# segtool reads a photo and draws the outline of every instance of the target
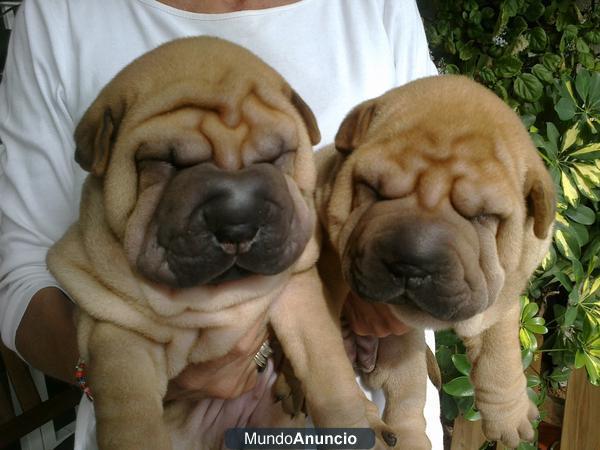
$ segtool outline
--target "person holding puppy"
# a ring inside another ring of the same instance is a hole
[[[0,323],[3,341],[35,367],[52,376],[73,382],[73,368],[78,358],[72,304],[47,271],[44,260],[48,249],[77,217],[80,191],[85,174],[74,162],[73,129],[97,93],[121,68],[142,54],[169,40],[190,35],[214,35],[247,47],[276,69],[296,88],[316,114],[322,136],[321,145],[330,144],[341,121],[353,105],[413,79],[437,73],[431,61],[415,1],[367,0],[350,4],[344,0],[161,0],[103,1],[25,0],[17,16],[0,93],[0,138],[6,146],[0,171],[1,212],[0,247]],[[232,399],[254,387],[258,376],[253,357],[268,336],[252,332],[237,344],[235,351],[215,362],[186,369],[169,387],[169,396],[208,396]],[[91,405],[84,399],[78,418],[77,448],[93,448]],[[402,333],[403,327],[397,323],[377,330],[368,324],[380,322],[359,319],[378,312],[355,310],[352,326],[363,334]],[[429,390],[427,414],[431,428],[429,436],[435,448],[442,448],[438,405],[435,390]]]

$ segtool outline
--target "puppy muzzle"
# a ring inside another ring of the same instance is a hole
[[[154,281],[180,287],[186,287],[230,281],[256,274],[273,275],[286,270],[300,255],[309,237],[297,216],[296,208],[283,174],[271,164],[259,164],[237,171],[224,171],[211,164],[200,164],[180,171],[167,186],[155,212],[148,231],[147,244],[138,257],[137,264],[143,275]]]
[[[442,221],[421,220],[415,218],[411,220],[396,220],[393,225],[374,230],[370,227],[366,227],[361,235],[352,237],[345,256],[349,262],[345,275],[353,291],[363,299],[374,302],[383,302],[395,305],[413,305],[432,317],[441,320],[454,321],[469,318],[487,307],[487,296],[481,281],[483,277],[481,273],[472,273],[463,265],[460,245],[451,228]]]

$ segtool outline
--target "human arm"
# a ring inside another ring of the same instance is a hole
[[[41,0],[30,0],[22,5],[17,17],[11,41],[5,76],[0,91],[0,136],[7,148],[2,160],[0,184],[0,211],[3,217],[0,232],[0,325],[3,341],[35,367],[55,377],[73,382],[73,370],[78,357],[73,316],[74,306],[48,271],[45,262],[46,254],[51,245],[62,236],[70,224],[76,220],[81,186],[85,174],[74,161],[73,129],[80,113],[81,104],[73,99],[81,93],[83,80],[72,74],[79,71],[76,43],[70,35],[65,19],[69,16],[68,2],[45,2]],[[265,337],[257,334],[251,342],[241,342],[222,364],[228,368],[224,373],[219,366],[207,370],[202,366],[192,367],[185,371],[178,386],[183,390],[201,390],[205,395],[232,396],[254,379],[256,370],[252,358]],[[89,67],[85,74],[86,79],[96,80],[100,78],[95,67]],[[250,377],[246,383],[240,379],[245,376]]]

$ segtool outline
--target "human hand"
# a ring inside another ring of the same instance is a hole
[[[395,317],[389,305],[377,302],[372,303],[364,301],[352,293],[349,293],[343,308],[343,314],[350,328],[356,335],[363,336],[373,336],[379,338],[386,337],[390,335],[401,335],[411,330],[408,326]]]
[[[166,401],[185,398],[190,399],[212,398],[231,399],[251,390],[256,386],[258,375],[258,368],[254,360],[255,355],[264,341],[268,340],[268,333],[263,321],[259,320],[235,346],[229,353],[220,358],[210,361],[188,365],[177,377],[170,381],[165,398]]]

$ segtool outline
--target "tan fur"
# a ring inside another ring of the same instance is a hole
[[[291,268],[273,277],[257,275],[237,281],[182,289],[163,288],[141,277],[134,268],[144,232],[164,186],[160,172],[146,172],[136,167],[136,158],[164,158],[175,144],[180,162],[193,163],[207,159],[220,168],[234,171],[270,157],[261,153],[275,133],[295,152],[291,161],[282,166],[299,219],[314,231],[316,220],[312,199],[316,177],[311,143],[320,139],[311,110],[277,73],[245,49],[215,38],[193,38],[171,42],[137,59],[111,81],[83,117],[75,133],[78,162],[91,173],[83,188],[80,219],[48,253],[48,267],[79,306],[78,336],[81,355],[89,364],[89,383],[94,394],[100,449],[170,449],[171,433],[184,432],[173,423],[164,423],[162,399],[166,393],[167,383],[191,363],[213,360],[227,354],[257,320],[265,327],[272,327],[305,391],[309,410],[318,426],[368,426],[363,398],[356,384],[342,344],[338,323],[328,312],[323,289],[314,267],[320,249],[314,232],[301,256]],[[222,436],[208,436],[192,443],[177,435],[178,448],[215,448],[221,445]],[[280,405],[274,405],[270,415],[279,417],[263,425],[298,423],[283,415]],[[184,405],[171,404],[172,414],[165,415],[180,421]],[[334,386],[329,377],[339,369]]]
[[[320,264],[323,278],[333,294],[335,307],[339,314],[349,289],[345,276],[350,266],[348,247],[368,244],[373,237],[365,229],[392,230],[401,217],[414,217],[425,221],[442,216],[460,247],[475,252],[463,262],[468,273],[479,274],[481,287],[479,294],[488,305],[470,318],[456,322],[436,319],[411,304],[389,305],[389,312],[415,328],[409,335],[381,340],[376,370],[364,377],[371,386],[383,388],[388,401],[383,419],[397,433],[399,449],[430,449],[423,422],[426,369],[422,328],[439,329],[453,327],[464,340],[472,366],[471,379],[475,387],[476,404],[482,415],[484,431],[488,437],[515,448],[520,441],[534,438],[530,422],[538,413],[528,397],[521,362],[518,335],[519,305],[518,296],[548,248],[554,216],[554,192],[551,180],[517,115],[490,91],[464,77],[440,76],[415,81],[357,106],[343,122],[336,138],[337,153],[332,147],[318,154],[317,208],[327,236]]]

